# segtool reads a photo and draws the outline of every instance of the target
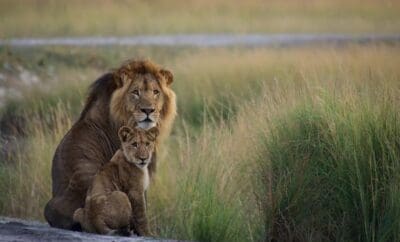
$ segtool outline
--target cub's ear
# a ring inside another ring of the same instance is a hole
[[[126,142],[132,138],[134,134],[132,133],[134,133],[132,129],[131,128],[127,126],[124,126],[120,128],[118,132],[118,135],[121,141],[122,142]]]
[[[150,140],[155,141],[156,139],[159,134],[159,129],[156,127],[154,127],[152,128],[147,131],[146,132],[147,137],[150,139]]]
[[[160,72],[160,73],[165,79],[168,86],[173,82],[173,75],[169,70],[165,69],[161,69]]]

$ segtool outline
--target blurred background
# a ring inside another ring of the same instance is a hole
[[[183,1],[174,0],[170,1],[155,0],[145,1],[120,1],[100,0],[95,2],[86,0],[80,1],[75,0],[69,1],[36,0],[28,1],[18,0],[14,1],[2,0],[0,4],[1,10],[1,38],[30,37],[69,36],[121,36],[147,34],[217,33],[302,33],[306,32],[321,33],[391,33],[399,31],[399,2],[394,0],[375,1],[371,0],[339,0],[335,1],[325,0],[274,0],[264,1],[260,0],[242,1],[236,0],[230,1],[212,0],[197,1],[193,0]]]
[[[42,209],[51,196],[51,160],[58,143],[77,118],[82,108],[88,86],[101,75],[130,58],[148,58],[171,70],[175,78],[173,86],[178,98],[178,116],[172,133],[161,151],[158,174],[150,189],[149,200],[149,215],[153,230],[161,237],[200,241],[400,241],[400,0],[298,0],[202,1],[186,0],[110,1],[0,0],[0,215],[44,221]],[[247,42],[240,44],[203,45],[178,42],[201,34],[201,43],[208,43],[216,37],[229,36],[235,40],[258,34],[267,40],[261,44]],[[282,45],[279,39],[268,45],[268,39],[281,33],[294,43]],[[146,38],[141,43],[117,44],[121,38]],[[323,41],[297,41],[304,35],[315,38],[330,35]],[[112,44],[100,44],[104,37],[116,37]],[[66,38],[76,40],[75,45],[57,42]],[[150,42],[167,36],[169,43]],[[28,44],[39,40],[45,40],[42,44]],[[81,45],[87,37],[94,38]],[[346,41],[334,41],[345,36]],[[57,38],[51,45],[45,42]]]

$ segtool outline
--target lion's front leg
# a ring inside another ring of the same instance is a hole
[[[128,195],[129,199],[131,203],[132,211],[132,218],[131,222],[133,226],[134,231],[140,236],[152,236],[149,226],[146,213],[146,206],[145,197],[143,192],[131,191],[130,191]]]

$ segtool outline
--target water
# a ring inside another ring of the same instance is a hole
[[[400,42],[400,34],[388,34],[384,35],[372,34],[355,35],[351,34],[178,34],[176,35],[144,35],[125,37],[71,37],[49,38],[24,38],[0,40],[0,46],[28,47],[57,45],[62,46],[173,46],[214,47],[237,46],[247,46],[251,47],[264,46],[291,46],[313,44],[324,44],[367,43],[395,43]]]

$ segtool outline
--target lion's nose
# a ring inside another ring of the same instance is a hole
[[[138,158],[142,161],[143,164],[147,159],[147,158],[140,157],[142,158]]]
[[[148,115],[154,112],[156,110],[153,108],[143,108],[140,110]]]

